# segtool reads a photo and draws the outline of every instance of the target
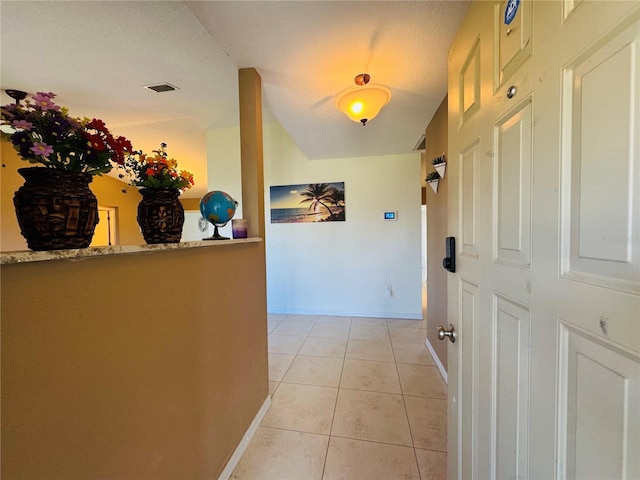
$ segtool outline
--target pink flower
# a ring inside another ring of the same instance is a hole
[[[35,142],[34,145],[30,149],[34,154],[39,155],[45,157],[47,157],[53,153],[53,148],[50,146],[44,143],[40,142]]]
[[[26,120],[13,120],[12,125],[16,128],[24,129],[24,130],[28,131],[32,129],[33,125],[32,123]]]
[[[52,98],[54,98],[56,94],[50,93],[39,92],[32,97],[37,107],[44,111],[49,110],[54,110],[59,111],[60,107],[54,103],[53,104]]]

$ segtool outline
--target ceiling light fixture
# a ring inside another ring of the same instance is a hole
[[[355,85],[348,88],[338,95],[335,104],[337,109],[345,114],[351,119],[356,122],[360,122],[364,126],[370,120],[377,116],[383,106],[387,104],[392,96],[390,92],[385,86],[374,84],[369,84],[370,74],[363,73],[358,75],[354,79]]]
[[[27,93],[23,91],[12,89],[5,89],[5,92],[7,95],[15,100],[17,105],[20,105],[20,101],[25,99],[27,95]]]
[[[23,91],[11,89],[5,89],[5,93],[10,97],[15,100],[15,105],[20,105],[21,100],[23,100],[27,97],[27,93]],[[9,124],[2,124],[0,127],[0,131],[6,134],[11,135],[17,131],[13,125]]]

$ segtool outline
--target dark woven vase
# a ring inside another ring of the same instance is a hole
[[[137,220],[141,228],[146,244],[171,243],[178,243],[181,239],[184,220],[184,209],[179,199],[179,190],[171,189],[153,189],[145,188],[140,191],[143,198],[139,204]]]
[[[19,174],[25,178],[25,183],[15,192],[14,201],[16,213],[21,232],[31,250],[38,251],[64,249],[85,248],[90,245],[98,219],[98,204],[96,198],[88,186],[93,177],[87,173],[52,170],[48,168],[33,167],[18,169]]]

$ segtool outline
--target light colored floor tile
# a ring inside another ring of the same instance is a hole
[[[378,326],[360,325],[352,325],[351,330],[349,337],[350,339],[363,340],[389,340],[389,332],[387,327]]]
[[[418,343],[424,344],[426,339],[427,333],[426,329],[422,328],[389,327],[389,333],[392,341],[395,342]]]
[[[393,342],[393,349],[396,363],[424,365],[428,365],[432,366],[435,365],[433,359],[424,344],[399,342]]]
[[[268,349],[269,353],[296,354],[304,342],[306,337],[305,336],[283,335],[272,334],[268,336]]]
[[[259,427],[240,461],[230,477],[235,480],[320,480],[322,476],[329,437],[321,435],[297,432],[263,427]]]
[[[339,391],[331,434],[336,436],[363,440],[367,440],[403,446],[412,446],[412,442],[402,396],[393,394],[352,390],[341,388]]]
[[[386,321],[388,326],[391,327],[411,328],[424,329],[424,325],[422,320],[414,319],[387,319]]]
[[[420,478],[413,449],[408,447],[390,445],[335,437],[331,437],[328,450],[323,480],[379,480],[402,479],[408,480]]]
[[[274,322],[270,321],[268,321],[268,334],[271,334],[277,327],[281,322],[279,321]]]
[[[401,394],[401,389],[395,363],[391,363],[345,359],[340,385],[343,388]]]
[[[417,458],[420,474],[422,480],[441,480],[447,478],[447,454],[443,452],[438,452],[426,450],[416,449],[415,452]]]
[[[318,316],[316,324],[351,324],[351,317],[337,316]]]
[[[393,351],[389,340],[364,340],[350,339],[347,345],[346,358],[364,360],[390,362],[394,361]]]
[[[347,339],[320,337],[308,337],[301,348],[298,353],[299,355],[314,356],[338,358],[344,358],[346,349]]]
[[[273,332],[273,334],[280,335],[290,335],[307,336],[313,327],[313,324],[308,322],[292,322],[287,320],[283,320]]]
[[[405,402],[413,439],[414,447],[432,450],[447,451],[447,400],[422,397],[405,396]]]
[[[317,323],[310,332],[309,336],[347,339],[349,335],[350,324],[322,323]]]
[[[284,317],[288,316],[286,314],[282,314],[268,313],[267,317],[269,322],[280,322],[286,318]]]
[[[272,404],[260,425],[265,426],[312,433],[329,434],[331,427],[337,394],[337,388],[281,383],[272,399]]]
[[[343,363],[342,359],[322,357],[304,356],[298,355],[289,368],[282,380],[283,382],[322,386],[333,387],[338,387]]]
[[[285,319],[285,320],[290,322],[311,323],[315,323],[318,317],[317,315],[309,315],[293,314],[289,314]]]
[[[352,325],[378,326],[385,327],[387,326],[386,319],[382,318],[364,317],[352,317]]]
[[[403,395],[409,395],[447,399],[447,389],[445,384],[436,367],[419,365],[397,364]]]
[[[274,381],[269,381],[269,394],[273,396],[278,387],[279,383],[280,382]]]
[[[271,354],[271,352],[268,356],[269,380],[270,381],[280,382],[284,376],[286,372],[292,363],[296,355],[280,354]]]

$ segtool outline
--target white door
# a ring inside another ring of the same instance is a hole
[[[99,221],[96,226],[90,246],[109,246],[117,244],[117,227],[116,218],[117,212],[116,208],[98,205],[98,213]]]
[[[562,0],[548,1],[513,0],[496,2],[474,1],[449,52],[449,235],[456,237],[457,270],[448,277],[448,319],[457,331],[457,343],[449,343],[449,478],[590,478],[640,478],[640,160],[640,11],[638,2]]]

